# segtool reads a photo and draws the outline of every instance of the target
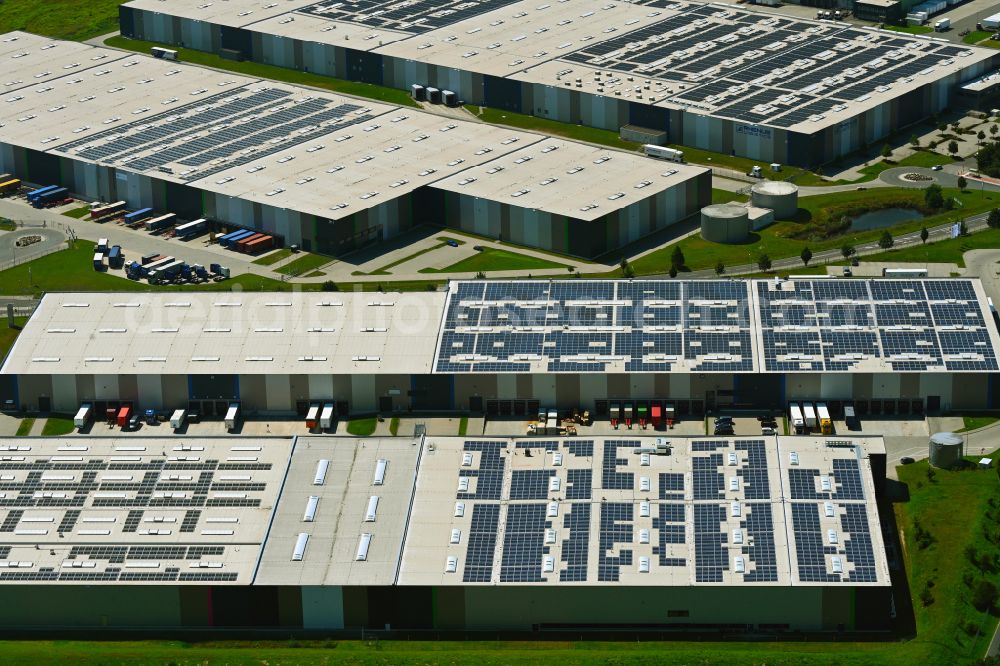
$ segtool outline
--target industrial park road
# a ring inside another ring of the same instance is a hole
[[[811,261],[812,266],[844,260],[839,248],[815,251]],[[797,257],[773,260],[771,271],[776,272],[792,272],[803,267],[803,262]],[[921,245],[920,232],[915,231],[894,237],[893,249]],[[949,223],[928,228],[929,241],[943,240],[951,237],[953,224]],[[756,263],[726,266],[726,275],[734,275],[759,273],[760,269]],[[969,233],[985,229],[987,214],[983,213],[964,219]],[[860,257],[885,251],[879,246],[877,240],[866,243],[855,245],[856,256]],[[685,279],[717,277],[714,270],[705,269],[684,274]],[[748,251],[753,252],[753,246],[748,246]],[[659,276],[647,276],[653,278],[663,278]]]

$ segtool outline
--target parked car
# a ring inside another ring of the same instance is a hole
[[[715,418],[714,425],[727,424],[733,424],[733,418],[729,416],[722,416]]]
[[[930,168],[934,171],[940,171],[942,170],[942,166],[940,165],[934,165]]]
[[[761,434],[765,436],[771,436],[777,434],[775,428],[766,426],[761,428]]]
[[[721,424],[716,426],[714,430],[715,435],[734,435],[734,429],[732,424]]]
[[[912,457],[906,456],[905,456],[900,459],[901,464],[906,465],[914,463],[915,461]]]
[[[456,240],[452,239],[448,239],[446,242],[447,245],[451,247],[457,247],[460,245],[459,244]]]

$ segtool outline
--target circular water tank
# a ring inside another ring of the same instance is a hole
[[[961,436],[950,432],[940,432],[931,436],[929,446],[929,461],[932,466],[940,468],[951,468],[957,465],[961,459],[964,452],[964,441]]]
[[[706,240],[721,243],[736,243],[745,242],[749,237],[751,229],[748,209],[744,206],[733,204],[714,204],[701,209],[701,235]]]
[[[754,207],[765,208],[773,210],[776,219],[793,219],[797,213],[798,187],[792,183],[783,181],[769,181],[765,180],[754,184],[751,189],[751,202]]]

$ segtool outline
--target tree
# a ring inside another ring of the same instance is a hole
[[[1000,142],[995,140],[979,148],[975,155],[978,169],[985,174],[994,177],[1000,176]]]
[[[972,604],[978,610],[983,612],[993,610],[1000,595],[997,588],[992,582],[985,580],[980,580],[977,584],[973,591]]]
[[[669,276],[672,278],[676,278],[676,277],[678,273],[677,268],[673,266],[671,266],[669,270]]]
[[[910,142],[911,146],[918,147],[919,145],[919,138],[915,135],[911,135]]]
[[[808,266],[809,263],[812,258],[813,254],[809,247],[804,247],[800,255],[801,260],[802,260],[804,265]]]
[[[959,225],[959,235],[964,237],[968,235],[968,229],[965,219],[961,219]]]
[[[671,266],[679,271],[684,267],[685,263],[685,258],[682,249],[678,244],[674,249],[671,255]]]
[[[987,219],[987,225],[991,228],[1000,228],[1000,208],[994,208],[989,212]]]
[[[892,156],[892,149],[888,144],[884,144],[881,150],[881,156],[884,158],[888,158]]]
[[[725,264],[720,260],[715,267],[715,271],[717,275],[723,275],[726,269]]]
[[[924,195],[925,203],[929,208],[937,210],[942,208],[944,205],[944,199],[941,186],[935,183],[926,188]]]
[[[966,179],[962,176],[957,177],[957,187],[961,190],[965,190],[968,184]]]
[[[948,144],[947,148],[949,153],[950,153],[954,156],[959,150],[958,144],[955,140],[951,140]]]
[[[889,231],[885,231],[881,236],[878,242],[879,246],[883,249],[889,249],[893,246],[894,242],[893,236]]]
[[[984,131],[980,130],[977,135],[977,138],[980,144],[986,139],[986,135]]]
[[[947,129],[947,124],[943,122],[938,125],[938,128],[939,132],[944,133]]]
[[[850,259],[856,252],[855,248],[851,243],[846,243],[841,247],[841,251],[842,255],[845,259]]]
[[[335,282],[331,280],[326,280],[328,281],[323,282],[321,286],[321,291],[328,292],[334,292],[339,291],[339,289]]]
[[[629,278],[633,277],[635,273],[633,268],[629,262],[628,262],[627,258],[623,257],[620,262],[620,267],[623,277]]]
[[[920,599],[923,606],[928,607],[934,603],[934,598],[929,588],[925,587],[920,594]]]
[[[990,134],[994,136],[995,136],[1000,129],[996,124],[992,124],[989,129]]]
[[[929,232],[926,227],[922,227],[920,232],[920,236],[921,242],[925,244],[929,237]]]
[[[762,254],[758,257],[757,264],[761,272],[769,272],[772,266],[772,262],[770,258],[767,254]]]

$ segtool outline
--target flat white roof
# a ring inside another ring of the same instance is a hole
[[[401,293],[203,293],[167,292],[134,294],[46,294],[6,359],[2,372],[18,374],[215,374],[221,372],[229,374],[429,374],[445,295],[425,292]]]
[[[0,584],[154,585],[251,585],[292,448],[288,438],[122,437],[75,436],[58,438],[0,438],[0,474],[5,488],[0,494],[0,513],[11,528],[0,535]]]

